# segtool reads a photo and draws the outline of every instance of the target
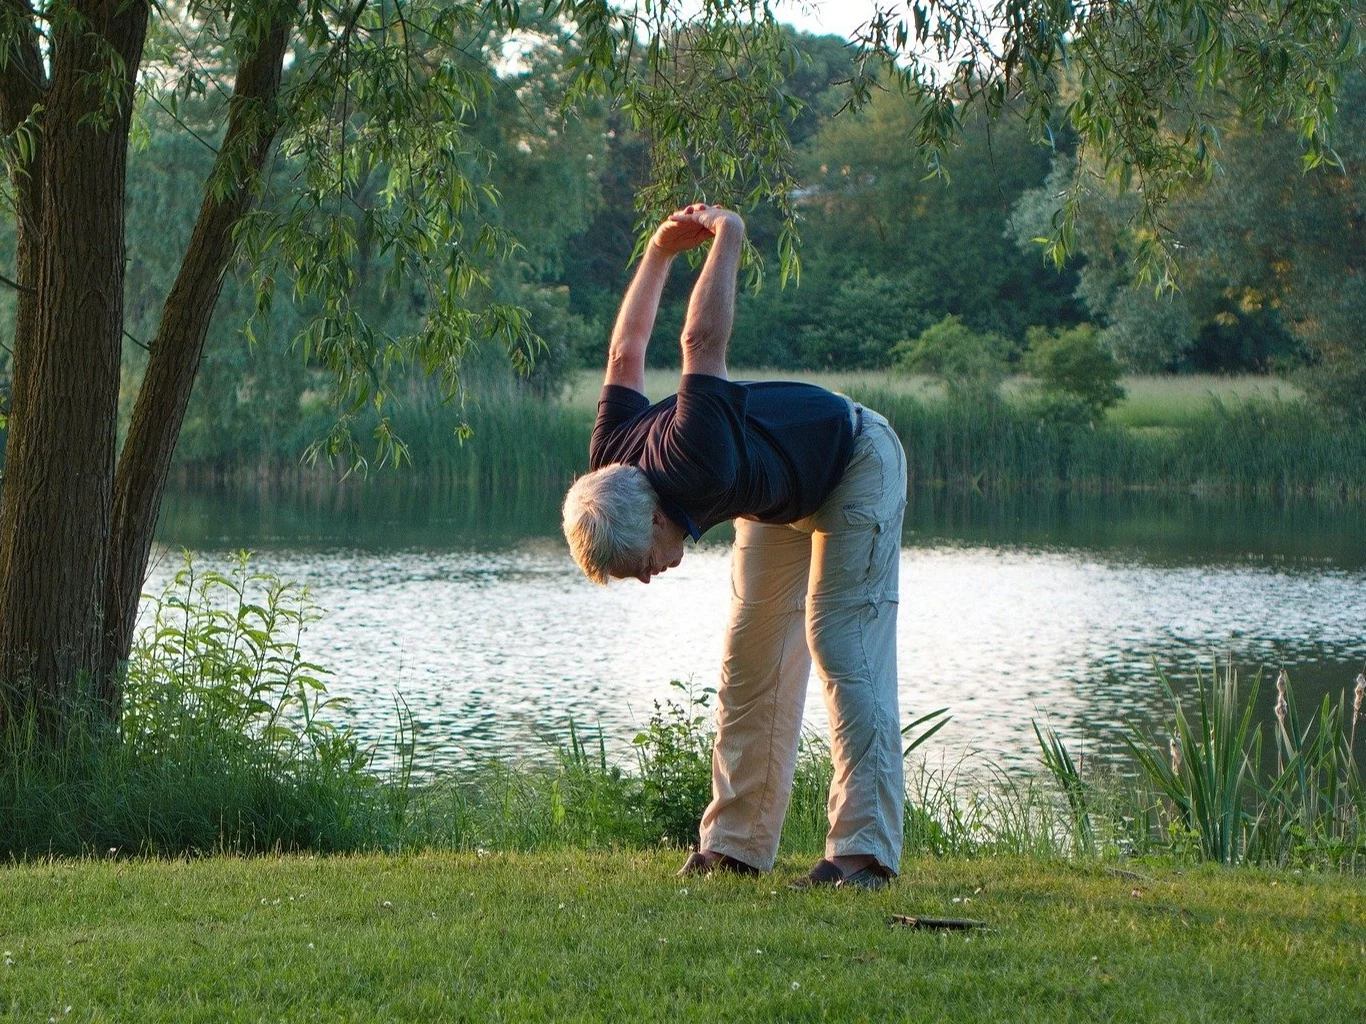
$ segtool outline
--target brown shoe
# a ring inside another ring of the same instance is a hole
[[[864,890],[879,890],[889,885],[893,876],[891,872],[875,862],[853,873],[846,875],[832,862],[826,859],[820,859],[806,875],[793,881],[789,887],[794,889],[803,890],[826,887],[837,888],[854,888]]]
[[[693,852],[676,874],[681,877],[705,876],[715,873],[729,873],[744,876],[756,876],[762,873],[758,869],[728,855],[722,854],[710,860],[700,852]]]

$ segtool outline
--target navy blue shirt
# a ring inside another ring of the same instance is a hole
[[[854,445],[848,400],[816,385],[792,382],[734,382],[705,374],[685,374],[677,394],[652,405],[640,391],[609,384],[602,391],[590,447],[590,469],[620,462],[640,467],[659,496],[662,510],[696,539],[717,523],[742,516],[770,523],[790,523],[812,514],[832,491],[846,468]]]

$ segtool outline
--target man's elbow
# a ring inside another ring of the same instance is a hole
[[[615,377],[622,377],[643,371],[644,363],[643,353],[639,351],[623,350],[613,348],[608,354],[607,367],[609,374]]]
[[[683,332],[681,338],[681,346],[684,353],[701,354],[722,350],[725,346],[725,338],[716,331],[704,326],[700,327],[688,326]]]

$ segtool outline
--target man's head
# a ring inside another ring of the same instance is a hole
[[[651,577],[681,562],[685,532],[660,509],[656,493],[640,468],[618,462],[577,478],[566,495],[563,507],[563,529],[573,557],[588,578],[601,585],[611,578],[635,578],[648,583]]]

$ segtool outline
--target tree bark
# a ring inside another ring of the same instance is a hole
[[[15,166],[12,175],[16,211],[16,279],[19,289],[11,370],[10,409],[22,421],[31,376],[28,371],[34,360],[32,350],[35,338],[37,283],[42,210],[42,139],[35,126],[31,136],[35,148],[28,161]],[[0,72],[0,125],[6,134],[13,136],[46,99],[47,83],[38,48],[38,36],[27,0],[4,0],[5,15],[17,26]]]
[[[96,674],[103,633],[103,602],[110,533],[123,309],[125,162],[133,89],[147,29],[147,0],[73,0],[53,22],[50,52],[51,80],[43,96],[41,160],[36,163],[29,188],[38,235],[21,254],[20,278],[32,273],[32,306],[21,307],[12,413],[0,510],[0,678],[7,682],[7,714],[35,713],[44,736],[60,735],[79,682]],[[0,107],[17,112],[23,105],[7,97]]]
[[[30,438],[21,426],[26,420],[36,338],[37,284],[43,202],[41,133],[33,132],[35,146],[27,161],[15,163],[10,174],[15,202],[16,228],[15,276],[19,290],[12,350],[9,407],[10,428],[7,433],[7,463],[23,463],[20,446]],[[27,0],[4,0],[5,15],[15,27],[0,75],[0,127],[11,137],[46,99],[47,83],[39,53],[37,32]],[[0,536],[11,535],[19,497],[14,474],[6,471],[0,483]],[[16,693],[11,694],[0,677],[0,733],[5,729],[7,712],[23,705]],[[9,577],[10,546],[0,544],[0,581]]]
[[[178,275],[166,300],[119,463],[114,487],[113,524],[104,600],[105,634],[98,677],[99,695],[110,716],[116,716],[121,705],[122,667],[129,655],[147,562],[173,454],[196,376],[206,337],[233,249],[232,231],[245,212],[279,126],[276,108],[284,57],[297,11],[291,2],[276,6],[270,25],[239,65],[226,134],[209,181],[200,212]]]

